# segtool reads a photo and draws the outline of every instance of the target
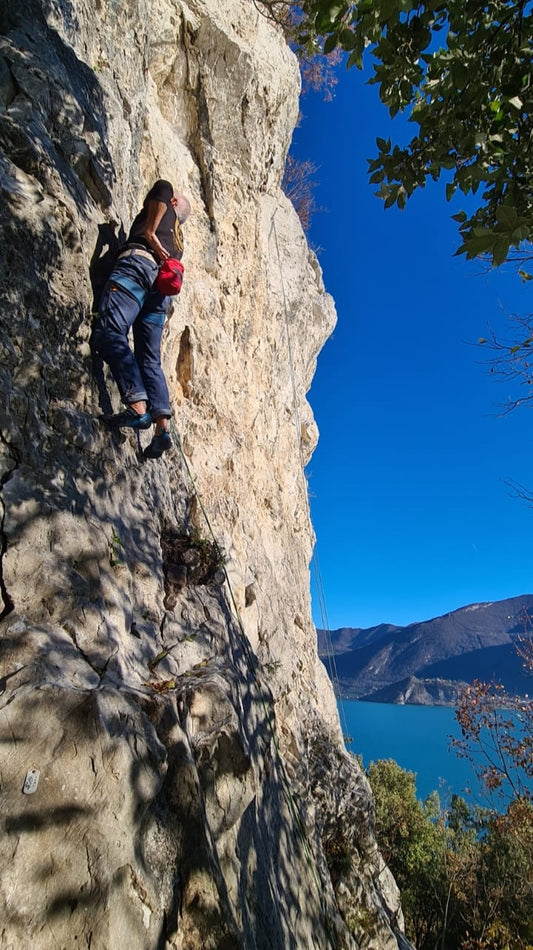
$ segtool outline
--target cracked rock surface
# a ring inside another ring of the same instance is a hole
[[[317,441],[316,426],[306,399],[318,352],[335,324],[335,310],[293,209],[279,188],[298,109],[299,68],[279,32],[246,0],[122,0],[4,0],[0,14],[0,475],[0,946],[5,950],[85,947],[100,950],[324,950],[336,948],[396,950],[402,922],[396,887],[378,855],[373,835],[371,792],[355,761],[344,750],[333,693],[317,654],[310,604],[308,567],[314,542],[303,470]],[[90,353],[91,318],[110,263],[150,184],[167,177],[190,198],[194,212],[185,227],[185,283],[165,329],[163,357],[174,410],[174,448],[158,461],[142,462],[139,453],[151,434],[111,434],[102,422],[103,414],[120,408],[114,383]]]

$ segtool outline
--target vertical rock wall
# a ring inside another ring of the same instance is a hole
[[[313,543],[303,468],[316,444],[316,429],[306,397],[318,353],[335,322],[334,306],[280,182],[298,107],[298,66],[279,33],[245,0],[26,0],[4,0],[0,13],[0,354],[0,595],[0,760],[0,946],[7,948],[221,948],[395,948],[401,916],[393,883],[379,862],[371,829],[371,802],[366,782],[342,745],[333,695],[317,656],[310,610],[308,569]],[[101,415],[119,406],[114,383],[89,353],[90,319],[102,272],[153,180],[167,177],[190,198],[194,212],[186,225],[185,284],[165,330],[164,359],[181,443],[160,461],[142,463],[135,434],[110,435]]]

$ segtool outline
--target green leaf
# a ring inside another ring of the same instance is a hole
[[[358,44],[358,39],[352,30],[351,30],[345,28],[340,31],[339,36],[339,42],[342,47],[347,51],[352,51]]]
[[[518,246],[519,243],[526,240],[529,240],[531,235],[531,227],[526,224],[522,224],[512,232],[512,242]]]
[[[379,137],[376,139],[376,143],[381,153],[382,152],[389,153],[391,148],[391,139],[386,140]]]
[[[169,654],[169,650],[165,649],[154,657],[148,662],[148,668],[152,671],[158,663],[162,661]]]
[[[507,259],[510,248],[510,243],[509,239],[505,237],[500,237],[497,241],[494,247],[492,255],[493,265],[498,266],[502,264]]]
[[[467,256],[470,259],[481,255],[489,251],[493,250],[496,240],[494,235],[489,230],[485,234],[465,239],[465,245]]]
[[[362,71],[363,65],[363,56],[360,50],[354,50],[350,55],[347,61],[347,68],[354,66]]]
[[[336,34],[332,32],[326,39],[324,45],[324,54],[327,55],[331,53],[336,47],[338,43],[338,38]]]
[[[338,14],[340,8],[332,7],[328,9],[319,11],[316,16],[315,23],[316,32],[320,35],[327,35],[331,30]]]
[[[512,231],[515,227],[517,223],[518,217],[516,210],[508,205],[502,205],[496,209],[495,217],[498,224],[499,225],[507,230]]]

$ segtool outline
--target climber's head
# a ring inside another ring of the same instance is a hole
[[[191,208],[190,203],[187,198],[175,191],[174,192],[171,203],[176,213],[179,223],[182,224],[187,220],[191,212]]]

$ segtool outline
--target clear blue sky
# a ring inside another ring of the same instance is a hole
[[[318,554],[330,628],[368,626],[383,622],[404,624],[433,617],[473,602],[500,599],[533,591],[533,511],[505,485],[509,479],[533,489],[533,415],[527,407],[502,416],[498,407],[517,392],[490,374],[477,340],[491,327],[502,335],[508,328],[507,314],[533,311],[532,285],[524,285],[511,267],[506,273],[453,255],[460,241],[451,215],[462,206],[460,197],[453,206],[446,202],[442,183],[427,188],[410,199],[404,212],[385,210],[368,182],[366,158],[376,155],[375,138],[395,131],[374,87],[366,87],[359,71],[342,69],[334,100],[326,103],[318,93],[302,98],[302,121],[294,136],[292,154],[317,164],[316,202],[328,211],[315,215],[309,238],[318,251],[326,286],[335,299],[339,325],[321,353],[309,398],[320,430],[320,442],[307,469]],[[315,589],[315,623],[322,626]]]

